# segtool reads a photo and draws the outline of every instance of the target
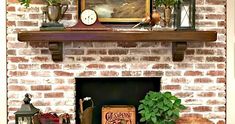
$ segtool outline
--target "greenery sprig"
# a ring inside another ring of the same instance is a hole
[[[21,4],[22,5],[26,6],[24,7],[29,7],[29,3],[30,5],[31,0],[18,0]]]
[[[156,6],[159,6],[164,5],[165,7],[168,6],[172,6],[180,2],[182,2],[182,0],[155,0],[156,4],[155,2]]]
[[[62,2],[62,0],[42,0],[46,2],[47,2],[48,6],[49,5],[57,4]],[[20,5],[24,5],[26,8],[29,7],[31,0],[17,0],[22,4]]]

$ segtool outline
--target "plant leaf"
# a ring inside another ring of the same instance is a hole
[[[179,110],[177,109],[173,111],[174,114],[178,119],[179,115]]]
[[[137,113],[144,114],[145,112],[145,110],[142,110]]]
[[[141,103],[138,108],[138,110],[142,110],[144,107],[143,103],[142,105]]]
[[[179,99],[175,96],[171,96],[170,99],[175,101],[175,100]]]
[[[146,113],[145,114],[145,119],[148,120],[150,119],[151,115],[152,114]]]
[[[149,101],[148,104],[149,106],[153,106],[154,104],[154,102],[153,101]]]
[[[163,111],[167,111],[169,108],[165,106],[163,107]]]
[[[168,116],[172,116],[173,112],[171,111],[167,111]]]
[[[154,124],[157,123],[157,119],[156,116],[153,116],[151,119]]]
[[[182,104],[181,103],[181,99],[177,99],[176,101],[175,99],[175,104],[178,105]]]
[[[141,122],[145,122],[146,121],[145,118],[141,118],[140,121]]]
[[[164,97],[169,98],[172,96],[170,92],[166,92],[162,95],[164,95]]]
[[[164,105],[163,107],[163,102],[159,102],[158,104],[158,108],[163,109]]]
[[[181,105],[180,104],[179,109],[183,110],[188,108],[187,107],[183,105]]]

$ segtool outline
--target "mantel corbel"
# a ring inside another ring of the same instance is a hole
[[[183,61],[185,52],[187,48],[187,42],[172,42],[172,58],[174,59],[171,59],[175,62]]]
[[[51,53],[52,57],[52,60],[56,62],[61,61],[63,61],[63,42],[49,42],[49,49]]]

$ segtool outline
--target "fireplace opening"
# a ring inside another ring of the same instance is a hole
[[[76,78],[76,124],[80,124],[79,113],[80,115],[80,110],[79,99],[82,99],[86,97],[91,97],[94,102],[94,107],[92,116],[92,124],[101,124],[101,110],[102,106],[107,105],[132,105],[135,107],[136,111],[136,124],[142,124],[138,121],[140,120],[140,116],[138,112],[139,101],[144,98],[147,92],[151,91],[155,91],[159,92],[160,90],[160,77],[102,77],[98,78]],[[84,109],[90,106],[90,102],[84,102]]]

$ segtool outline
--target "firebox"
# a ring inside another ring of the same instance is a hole
[[[80,124],[80,121],[79,116],[80,112],[79,99],[82,99],[86,97],[91,97],[94,103],[94,107],[92,115],[92,124],[101,124],[101,108],[106,105],[132,105],[135,107],[136,111],[136,124],[142,124],[138,121],[140,120],[140,116],[138,113],[138,109],[139,101],[144,98],[147,92],[152,91],[160,91],[160,77],[106,77],[92,78],[88,77],[90,78],[76,78],[76,124]],[[84,109],[91,105],[89,102],[84,102]]]

